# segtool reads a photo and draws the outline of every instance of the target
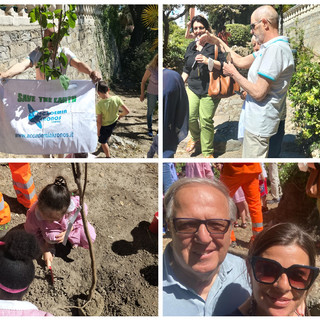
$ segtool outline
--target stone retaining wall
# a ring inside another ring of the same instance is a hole
[[[297,5],[287,11],[284,15],[284,29],[286,34],[290,35],[289,29],[296,26],[304,31],[304,44],[308,47],[312,49],[316,54],[320,55],[320,5],[304,4],[306,5]]]
[[[18,12],[13,11],[13,6],[6,6],[5,11],[0,9],[0,71],[4,71],[14,64],[26,58],[31,51],[41,44],[40,27],[37,23],[30,24],[26,11],[31,9],[32,6],[18,6]],[[99,10],[98,6],[82,6],[77,6],[78,21],[75,28],[70,30],[70,36],[64,38],[61,45],[67,47],[74,52],[78,59],[88,64],[94,70],[100,70],[100,66],[105,64],[105,56],[104,58],[105,46],[104,41],[97,29],[100,30],[99,22],[96,17]],[[90,79],[87,75],[79,73],[75,68],[69,67],[67,73],[70,79]],[[35,79],[35,72],[32,68],[24,73],[16,77],[22,79]],[[107,79],[109,74],[110,66],[103,66],[103,76]],[[57,6],[52,6],[54,11]]]

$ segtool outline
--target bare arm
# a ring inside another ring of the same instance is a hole
[[[141,84],[140,101],[142,102],[144,101],[144,97],[145,85],[147,81],[151,75],[151,72],[148,70],[146,70],[142,79]]]
[[[228,64],[224,63],[223,71],[224,75],[228,75],[232,77],[249,95],[257,101],[262,101],[270,90],[270,86],[272,82],[272,80],[264,78],[259,75],[258,74],[258,79],[256,83],[253,83],[248,80],[239,73],[233,64],[229,63]]]
[[[83,73],[88,74],[93,82],[95,83],[100,80],[101,80],[101,76],[99,72],[93,70],[85,63],[76,58],[73,58],[70,63],[72,67],[76,68],[79,72]]]
[[[32,64],[30,60],[28,59],[24,59],[23,61],[14,65],[6,71],[1,73],[0,74],[0,78],[11,78],[19,74],[20,74],[26,70],[30,67],[32,67]]]
[[[207,43],[218,45],[218,46],[222,52],[230,52],[232,60],[235,66],[239,68],[246,69],[250,68],[250,67],[254,60],[254,56],[251,54],[247,56],[243,57],[234,52],[231,48],[228,47],[226,43],[225,43],[219,38],[212,34],[207,31],[206,34],[202,35],[199,40],[201,45],[203,45]]]
[[[189,76],[187,73],[183,72],[181,76],[184,82],[184,84],[187,80]]]
[[[188,39],[194,39],[195,37],[193,33],[191,31],[190,33],[191,25],[191,21],[188,21],[187,24],[187,28],[185,34],[185,38]]]
[[[124,105],[123,104],[120,108],[122,109],[122,111],[119,115],[119,119],[121,119],[121,118],[126,116],[126,115],[130,113],[130,110]]]
[[[97,117],[97,135],[100,136],[100,131],[102,124],[102,114],[98,114]]]

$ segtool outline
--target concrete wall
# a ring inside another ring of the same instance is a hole
[[[26,11],[31,9],[24,6],[18,6],[18,13],[13,10],[12,6],[6,6],[6,11],[0,10],[0,71],[6,70],[11,66],[27,57],[31,51],[41,44],[40,28],[37,22],[32,24],[29,21]],[[77,9],[78,20],[75,28],[70,30],[70,36],[64,38],[61,45],[67,47],[76,54],[77,58],[86,63],[94,70],[99,70],[102,64],[104,78],[108,78],[110,71],[110,66],[106,65],[105,50],[104,40],[100,32],[101,32],[98,19],[96,19],[97,6],[79,6]],[[68,67],[67,75],[72,79],[90,79],[87,75],[79,73],[75,68]],[[35,79],[35,73],[34,69],[29,69],[24,73],[16,77],[22,79]]]
[[[309,5],[297,5],[292,8],[285,13],[284,18],[284,32],[290,36],[289,29],[296,26],[304,31],[304,45],[312,49],[316,54],[320,55],[320,5]]]

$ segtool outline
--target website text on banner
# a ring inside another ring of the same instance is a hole
[[[59,80],[53,80],[49,81],[41,80],[5,80],[0,85],[0,152],[16,154],[39,154],[72,153],[91,152],[95,151],[97,144],[97,135],[95,105],[95,93],[94,84],[90,81],[71,81],[68,90],[64,90],[61,86]]]

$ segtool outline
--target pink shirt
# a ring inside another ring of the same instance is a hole
[[[66,214],[62,218],[60,221],[51,222],[44,220],[39,216],[37,202],[27,211],[27,218],[24,227],[27,232],[35,235],[39,241],[42,246],[45,242],[53,244],[57,243],[56,236],[60,233],[67,230],[69,220],[76,212],[80,205],[80,201],[78,196],[74,197],[71,197],[71,202]],[[81,246],[88,249],[88,243],[84,231],[82,217],[79,211],[77,218],[73,224],[73,230],[69,233],[68,239],[72,244]],[[89,231],[93,242],[96,237],[95,229],[88,223]],[[87,207],[84,203],[84,211],[87,216]]]
[[[31,303],[27,301],[9,300],[0,300],[0,317],[7,316],[53,316],[52,314],[37,309],[37,307]]]
[[[207,178],[212,179],[214,176],[213,172],[209,163],[186,163],[186,177],[196,177]]]
[[[158,95],[158,68],[147,68],[151,73],[150,78],[149,76],[149,81],[147,89],[147,91],[149,94]]]

